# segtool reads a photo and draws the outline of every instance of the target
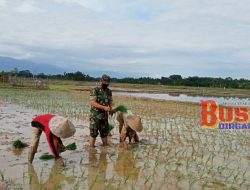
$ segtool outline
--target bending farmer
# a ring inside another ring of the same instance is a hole
[[[133,144],[137,142],[139,142],[139,138],[136,132],[141,132],[143,128],[142,124],[141,119],[140,117],[134,114],[129,110],[128,109],[127,113],[120,112],[117,112],[117,116],[116,119],[119,123],[120,141],[125,147],[127,146],[126,141],[127,136],[129,138],[129,142]]]
[[[61,138],[67,138],[74,135],[75,131],[75,127],[74,126],[68,119],[61,116],[56,115],[52,114],[43,114],[45,115],[40,115],[34,118],[31,123],[32,127],[32,143],[29,152],[28,156],[28,160],[31,164],[32,163],[39,144],[39,142],[42,131],[45,133],[47,140],[48,143],[52,153],[55,158],[56,159],[60,158],[59,153],[65,151],[65,148],[61,140]]]

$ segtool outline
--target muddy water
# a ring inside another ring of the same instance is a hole
[[[115,174],[130,181],[136,181],[139,175],[139,170],[133,164],[130,168],[126,169],[126,166],[133,162],[133,153],[129,151],[124,153],[123,149],[119,149],[118,132],[116,128],[112,133],[112,141],[109,147],[102,147],[100,138],[97,138],[97,148],[89,150],[88,145],[88,135],[89,131],[88,126],[88,121],[72,120],[76,127],[77,128],[74,137],[62,140],[65,145],[76,141],[77,147],[76,151],[67,151],[61,154],[62,156],[65,167],[62,167],[60,161],[48,160],[50,161],[42,161],[38,158],[44,153],[51,153],[45,137],[42,133],[38,150],[32,165],[27,163],[28,147],[21,150],[14,150],[11,145],[13,141],[19,139],[26,143],[30,144],[31,140],[31,127],[30,125],[31,119],[37,115],[42,113],[35,110],[11,104],[1,103],[0,110],[0,168],[1,174],[0,185],[0,189],[6,187],[16,189],[20,188],[29,189],[69,189],[73,188],[78,189],[103,189],[108,182],[112,187],[112,181]]]
[[[154,99],[163,100],[170,100],[186,102],[193,102],[198,103],[202,100],[213,100],[217,102],[222,105],[237,106],[244,106],[249,107],[250,105],[250,99],[248,98],[229,97],[216,97],[196,96],[192,96],[184,94],[180,94],[176,96],[174,96],[167,94],[159,93],[161,94],[153,93],[149,93],[131,92],[117,92],[114,94],[121,95],[138,97],[142,97]]]
[[[42,154],[50,151],[44,136],[42,134],[38,152],[32,165],[27,164],[27,158],[28,148],[14,152],[10,145],[13,140],[20,139],[26,143],[30,143],[31,137],[30,127],[30,122],[33,117],[41,112],[12,104],[0,103],[0,188],[7,185],[9,189],[16,189],[20,188],[27,189],[119,189],[230,189],[247,189],[250,185],[249,179],[250,175],[249,155],[250,149],[249,131],[229,131],[209,130],[203,129],[196,125],[195,115],[175,115],[176,111],[181,110],[185,110],[186,107],[179,107],[171,112],[172,114],[163,118],[146,117],[142,115],[144,124],[144,129],[140,136],[141,141],[139,145],[131,146],[126,150],[120,147],[118,139],[119,135],[116,127],[112,133],[109,147],[102,147],[100,138],[97,138],[97,148],[90,150],[88,148],[88,142],[89,124],[87,120],[72,120],[77,127],[77,131],[74,137],[62,140],[65,145],[76,141],[77,149],[74,151],[67,151],[62,153],[64,168],[60,160],[56,162],[54,160],[42,161],[39,158]],[[155,104],[151,105],[146,111],[152,113],[152,108]],[[163,103],[165,108],[169,108],[169,102]]]

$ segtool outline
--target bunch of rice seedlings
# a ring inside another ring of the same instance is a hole
[[[47,160],[54,159],[54,156],[50,154],[46,153],[39,157],[41,160]]]
[[[69,144],[65,147],[67,151],[68,150],[76,150],[77,147],[76,146],[75,142],[70,144]]]
[[[112,113],[116,113],[118,111],[125,113],[127,112],[127,108],[123,105],[118,105],[113,111],[112,109]]]
[[[24,143],[20,140],[18,139],[19,140],[15,140],[12,144],[13,147],[17,149],[28,147],[28,144]]]

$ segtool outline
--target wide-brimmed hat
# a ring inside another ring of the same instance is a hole
[[[101,79],[102,83],[107,84],[109,84],[111,79],[110,76],[109,76],[105,74],[103,75],[102,75]]]
[[[62,116],[57,116],[56,114],[49,122],[49,128],[52,133],[56,136],[62,138],[67,138],[73,136],[76,130],[75,131],[75,127],[71,121],[70,121],[66,118]]]
[[[137,132],[141,132],[143,128],[142,124],[141,119],[139,116],[132,114],[130,114],[126,116],[126,124],[131,128]]]

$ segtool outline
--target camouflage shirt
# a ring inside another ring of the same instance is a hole
[[[112,91],[108,88],[104,90],[102,87],[98,86],[94,88],[93,88],[90,93],[90,100],[96,100],[97,103],[104,106],[111,106],[112,98]],[[89,116],[94,117],[99,119],[103,119],[107,118],[108,115],[106,111],[101,109],[96,108],[92,106],[91,107],[91,111],[90,109],[91,115]]]

